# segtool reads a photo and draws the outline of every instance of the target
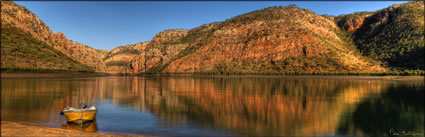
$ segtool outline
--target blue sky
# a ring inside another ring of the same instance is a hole
[[[155,34],[166,29],[190,29],[201,25],[224,20],[241,14],[271,6],[295,4],[301,8],[309,9],[318,14],[339,15],[362,11],[375,11],[389,6],[395,4],[406,3],[402,1],[384,1],[368,2],[364,1],[344,2],[323,2],[317,1],[291,2],[289,1],[285,2],[235,1],[222,1],[218,2],[208,1],[203,2],[199,1],[190,1],[180,2],[176,1],[168,2],[126,1],[122,2],[116,1],[56,1],[48,2],[38,1],[34,2],[24,1],[17,1],[16,3],[26,7],[36,15],[55,32],[62,32],[66,35],[68,39],[99,49],[112,49],[118,46],[136,43],[146,41],[150,41]]]

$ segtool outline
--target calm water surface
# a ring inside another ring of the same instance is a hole
[[[20,122],[94,132],[139,135],[174,136],[317,136],[321,135],[330,136],[387,136],[395,133],[414,134],[418,136],[424,136],[424,81],[347,80],[325,78],[287,77],[223,77],[177,76],[169,77],[161,76],[149,77],[107,77],[85,78],[1,78],[1,120]],[[60,111],[66,106],[76,106],[81,103],[97,105],[99,109],[97,114],[96,121],[86,124],[83,129],[79,125],[66,124],[64,117],[60,115]]]

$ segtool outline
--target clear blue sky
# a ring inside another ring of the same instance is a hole
[[[203,2],[199,1],[171,2],[132,2],[128,1],[124,2],[112,1],[95,2],[75,1],[56,1],[50,2],[38,1],[34,2],[24,1],[17,1],[16,3],[26,7],[36,15],[55,32],[62,32],[66,35],[68,39],[99,49],[113,49],[114,47],[146,41],[150,41],[155,34],[166,29],[173,29],[177,28],[184,29],[190,29],[201,25],[224,20],[241,14],[271,6],[295,4],[301,8],[309,9],[318,14],[339,15],[362,11],[375,11],[389,6],[394,4],[405,3],[401,1],[389,2],[391,1],[379,2],[363,2],[359,1],[349,2],[322,2],[318,1],[302,2],[264,2],[256,1],[252,2],[236,1],[225,1],[217,2],[209,1]]]

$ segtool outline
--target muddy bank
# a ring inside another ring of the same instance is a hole
[[[86,136],[101,137],[99,136],[106,137],[131,137],[127,135],[110,134],[98,133],[94,133],[86,132],[75,130],[71,130],[58,128],[44,127],[32,125],[18,123],[12,122],[2,121],[1,124],[1,136],[36,136],[40,137],[45,136]]]

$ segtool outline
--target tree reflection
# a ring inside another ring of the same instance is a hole
[[[385,136],[399,135],[408,135],[411,133],[416,133],[422,136],[424,135],[424,85],[406,84],[402,84],[398,85],[391,85],[386,91],[382,92],[381,97],[377,98],[370,98],[360,103],[355,110],[349,120],[343,123],[339,128],[339,132],[346,134],[356,134],[356,132],[361,132],[366,135],[371,136]],[[404,131],[407,133],[400,133]]]

